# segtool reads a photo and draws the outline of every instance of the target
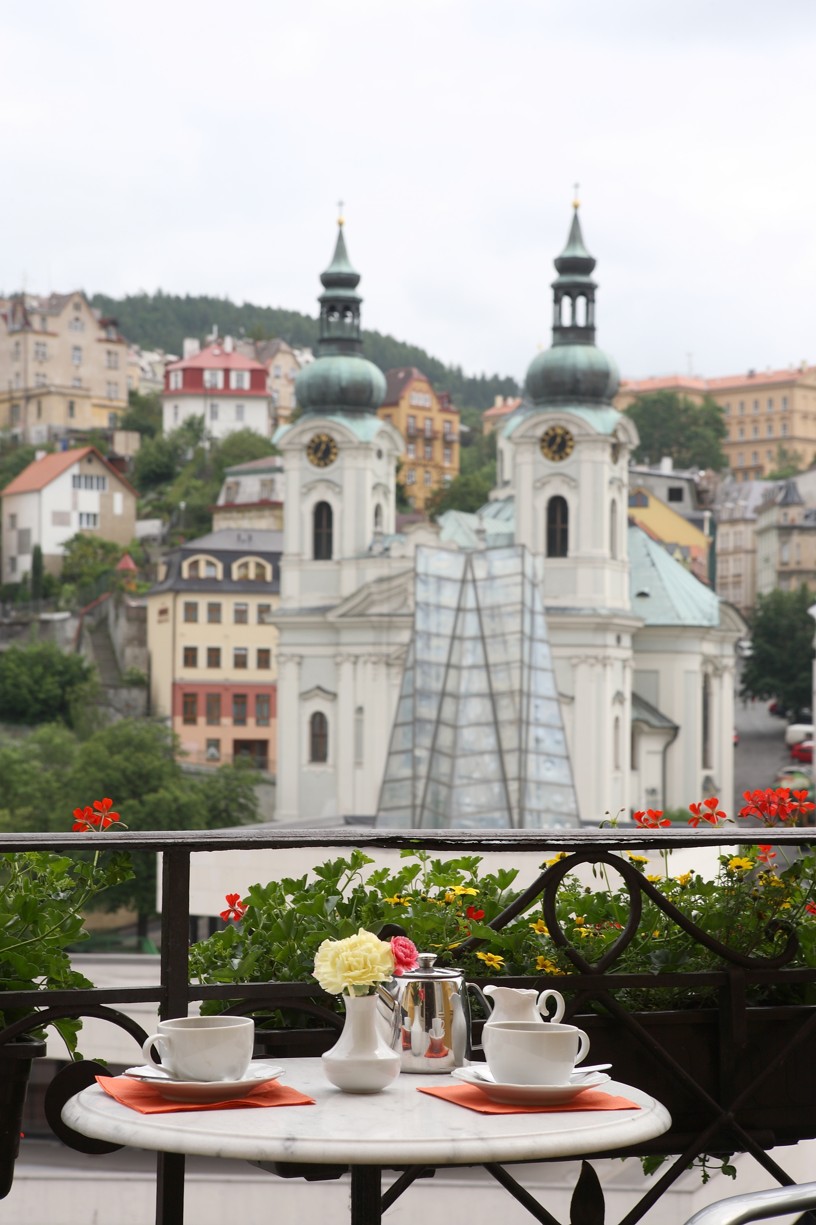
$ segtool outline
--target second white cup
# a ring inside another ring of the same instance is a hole
[[[251,1059],[254,1045],[254,1022],[252,1018],[216,1015],[168,1019],[158,1023],[157,1033],[150,1036],[143,1045],[143,1056],[146,1062],[165,1071],[176,1080],[208,1082],[221,1081],[238,1081],[245,1075]],[[154,1057],[154,1044],[158,1049],[161,1063]]]
[[[576,1064],[583,1060],[589,1052],[590,1041],[585,1032],[572,1025],[556,1023],[498,1022],[484,1027],[483,1044],[488,1067],[495,1082],[505,1084],[552,1085],[567,1084]]]

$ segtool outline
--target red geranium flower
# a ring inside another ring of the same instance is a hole
[[[768,864],[772,859],[776,857],[776,853],[772,848],[772,844],[759,844],[758,849],[759,853],[757,857],[759,862]]]
[[[74,823],[72,827],[72,831],[87,832],[99,829],[106,829],[111,825],[120,821],[120,813],[110,811],[114,801],[108,797],[93,802],[93,807],[87,806],[83,808],[78,807],[73,810]]]
[[[656,828],[664,826],[671,826],[671,821],[667,818],[663,818],[663,811],[649,809],[645,811],[638,811],[633,814],[633,818],[636,823],[643,828]]]
[[[225,898],[228,904],[226,908],[220,912],[220,918],[226,922],[230,920],[240,921],[246,912],[247,908],[247,904],[242,901],[238,892],[225,895]]]
[[[690,826],[697,827],[702,819],[715,826],[727,820],[727,814],[717,807],[719,802],[717,797],[709,797],[701,802],[690,804],[689,809],[692,815],[688,822]]]
[[[471,905],[466,908],[466,917],[472,920],[478,921],[483,919],[485,915],[485,911],[474,906]]]

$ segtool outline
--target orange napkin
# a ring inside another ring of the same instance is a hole
[[[313,1099],[287,1086],[272,1081],[261,1085],[245,1097],[214,1103],[186,1103],[171,1101],[165,1098],[149,1083],[122,1076],[114,1077],[96,1076],[96,1080],[102,1089],[120,1103],[145,1114],[185,1111],[218,1110],[241,1108],[316,1104]]]
[[[475,1086],[462,1084],[453,1086],[427,1087],[418,1087],[418,1091],[446,1100],[484,1114],[519,1114],[609,1110],[640,1109],[638,1104],[627,1099],[597,1090],[587,1090],[568,1103],[540,1106],[536,1105],[526,1106],[492,1102]]]

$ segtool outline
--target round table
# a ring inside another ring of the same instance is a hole
[[[379,1220],[380,1168],[470,1165],[572,1158],[629,1148],[664,1133],[671,1124],[669,1113],[659,1102],[631,1086],[612,1081],[603,1090],[633,1100],[641,1109],[486,1115],[416,1091],[419,1087],[457,1084],[449,1076],[401,1074],[384,1092],[368,1095],[350,1095],[337,1090],[325,1079],[319,1059],[284,1059],[280,1081],[316,1099],[315,1105],[178,1112],[144,1115],[118,1103],[95,1084],[68,1100],[61,1115],[69,1126],[90,1137],[154,1151],[266,1162],[350,1165],[352,1172],[352,1222]]]

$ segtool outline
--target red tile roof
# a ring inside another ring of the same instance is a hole
[[[385,372],[386,382],[386,394],[382,406],[396,405],[399,401],[407,386],[415,380],[422,380],[430,385],[430,381],[420,370],[414,367],[402,367],[391,369]]]
[[[792,369],[765,371],[749,371],[741,374],[707,378],[699,376],[674,374],[643,379],[625,379],[620,382],[620,393],[640,394],[661,390],[693,391],[712,394],[719,392],[745,390],[752,386],[760,386],[798,382],[803,377],[816,375],[816,367],[801,366]]]
[[[118,481],[129,491],[138,496],[127,480],[92,446],[50,453],[31,463],[4,488],[0,492],[0,496],[37,492],[43,489],[66,471],[82,461],[89,454],[94,454]]]
[[[197,354],[188,358],[183,358],[167,365],[165,371],[193,368],[205,368],[255,370],[259,369],[265,371],[265,366],[261,363],[234,351],[226,351],[222,342],[214,342],[203,349]]]

